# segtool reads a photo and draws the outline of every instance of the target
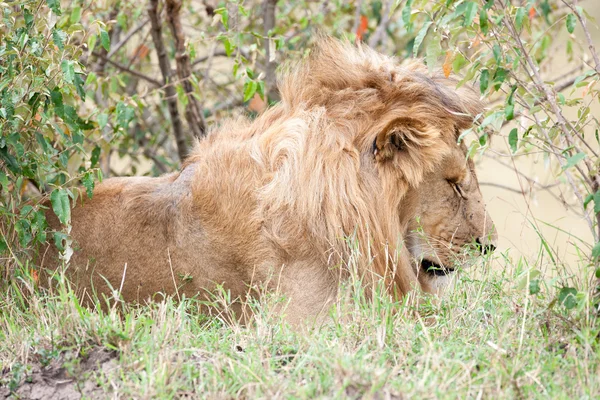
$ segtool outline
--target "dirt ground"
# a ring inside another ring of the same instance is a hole
[[[0,399],[11,398],[34,400],[42,399],[63,400],[78,400],[82,398],[100,398],[107,392],[101,387],[97,385],[96,374],[109,374],[117,370],[117,353],[101,348],[94,348],[84,356],[76,355],[69,353],[64,353],[53,359],[44,367],[40,361],[34,361],[24,368],[4,369],[0,374]]]

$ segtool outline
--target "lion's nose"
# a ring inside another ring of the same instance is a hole
[[[496,249],[496,245],[491,242],[490,242],[485,238],[481,238],[481,237],[476,239],[476,243],[479,250],[482,254],[492,253]]]

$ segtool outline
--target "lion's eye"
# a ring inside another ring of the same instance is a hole
[[[466,195],[460,184],[454,181],[449,180],[448,182],[452,187],[456,194],[460,197],[464,199],[466,199]]]

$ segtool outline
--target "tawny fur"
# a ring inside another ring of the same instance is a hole
[[[395,294],[405,294],[414,289],[433,290],[407,250],[405,241],[418,213],[442,214],[434,224],[444,223],[456,231],[462,225],[461,247],[477,237],[494,236],[472,169],[466,165],[464,149],[456,144],[458,133],[471,125],[481,106],[471,90],[454,91],[456,81],[431,75],[418,60],[400,67],[395,60],[364,47],[324,38],[308,58],[282,74],[279,84],[282,101],[252,121],[245,119],[230,120],[199,142],[179,172],[157,178],[113,178],[99,184],[92,197],[73,209],[73,235],[76,251],[67,271],[81,290],[108,293],[106,281],[127,301],[144,301],[159,293],[191,296],[209,291],[219,283],[235,297],[243,297],[251,284],[264,284],[289,296],[288,318],[293,321],[318,313],[335,297],[340,275],[349,250],[348,237],[358,242],[362,273],[367,284],[375,277],[383,278]],[[436,199],[442,180],[446,186],[449,159],[456,165],[457,175],[472,176],[471,200],[463,202],[463,212],[443,215],[444,203],[426,199]],[[447,238],[451,249],[457,234],[435,232],[436,237]],[[467,227],[466,219],[477,214],[477,231]],[[45,266],[57,267],[51,256]],[[434,226],[423,226],[426,235]]]

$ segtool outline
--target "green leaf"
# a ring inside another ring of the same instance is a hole
[[[72,11],[70,17],[70,22],[71,24],[75,24],[79,22],[81,18],[81,7],[79,6],[75,6]]]
[[[90,35],[90,38],[89,36],[87,44],[88,46],[88,50],[91,54],[95,48],[95,47],[97,40],[97,35]]]
[[[91,159],[90,157],[91,168],[93,168],[97,165],[99,158],[101,150],[102,149],[98,146],[97,146],[92,150]]]
[[[488,23],[488,17],[487,12],[485,8],[482,8],[480,12],[480,16],[479,20],[480,24],[480,28],[483,34],[487,34],[489,28]]]
[[[54,243],[57,249],[61,252],[65,250],[64,242],[66,241],[67,237],[66,233],[60,232],[55,232],[53,235]]]
[[[473,2],[467,2],[465,6],[465,19],[463,25],[464,26],[470,26],[472,23],[477,13],[477,4]]]
[[[510,132],[508,137],[509,145],[511,149],[512,153],[514,153],[517,151],[518,139],[518,132],[517,128],[513,128]]]
[[[74,83],[75,75],[74,66],[74,62],[70,60],[63,60],[61,63],[61,69],[63,73],[63,76],[66,82],[71,84]]]
[[[119,102],[116,106],[116,119],[117,125],[126,130],[133,119],[135,115],[135,109],[127,104],[123,102]]]
[[[100,34],[101,44],[107,52],[108,51],[110,50],[110,37],[108,33],[108,32],[103,29],[100,29]]]
[[[265,92],[264,94],[265,85],[264,81],[260,81],[258,82],[257,93],[260,95],[261,99],[265,100]]]
[[[441,44],[441,40],[437,36],[433,36],[429,41],[426,48],[426,62],[429,69],[431,70],[435,67],[440,56],[442,52]]]
[[[599,190],[593,195],[594,205],[594,213],[596,214],[600,213],[600,190]]]
[[[221,21],[225,29],[228,29],[228,9],[224,7],[221,7],[214,10],[214,13],[217,14],[221,15]]]
[[[532,295],[534,295],[540,292],[540,289],[539,280],[535,279],[533,280],[531,280],[529,284],[529,293]]]
[[[50,94],[52,102],[54,106],[55,112],[59,117],[64,118],[64,107],[62,95],[59,88],[55,87],[51,92]]]
[[[502,53],[501,48],[498,43],[495,43],[492,49],[495,61],[499,64],[502,60]]]
[[[515,22],[516,28],[519,32],[523,26],[523,22],[525,18],[526,14],[526,12],[525,7],[519,7],[517,10],[515,18]]]
[[[86,93],[84,88],[85,82],[82,77],[83,75],[84,74],[76,73],[74,75],[74,84],[77,92],[80,97],[84,102],[86,98]]]
[[[244,97],[243,101],[245,102],[249,100],[253,97],[256,92],[257,88],[258,85],[256,81],[252,80],[247,80],[245,84],[244,91]]]
[[[92,198],[95,183],[92,171],[88,171],[83,175],[82,179],[82,183],[86,189],[86,191],[88,198]]]
[[[558,299],[559,303],[563,305],[567,309],[571,309],[577,306],[577,297],[576,299],[577,291],[575,288],[569,287],[564,287],[559,291]]]
[[[507,75],[507,71],[503,68],[498,68],[495,73],[494,76],[494,90],[499,90],[502,84],[505,80]]]
[[[7,176],[4,172],[0,170],[0,184],[3,190],[8,190],[9,181]]]
[[[234,50],[234,46],[229,39],[230,38],[224,37],[223,36],[222,40],[225,50],[226,54],[228,57],[232,54]]]
[[[480,81],[480,91],[483,95],[487,89],[489,85],[489,70],[484,68],[481,72]]]
[[[31,228],[28,220],[20,219],[14,226],[14,228],[17,233],[21,246],[26,247],[32,240]]]
[[[466,60],[462,54],[461,53],[457,53],[455,56],[452,67],[453,67],[453,71],[456,73],[458,73],[462,67],[466,64]]]
[[[108,114],[107,114],[103,112],[97,115],[97,122],[100,129],[104,129],[108,122]]]
[[[52,208],[54,212],[57,216],[62,224],[67,224],[70,220],[70,206],[69,197],[67,192],[64,188],[60,188],[54,190],[51,194],[50,201],[51,199]]]
[[[23,17],[28,28],[31,28],[32,24],[33,24],[34,18],[30,11],[26,9],[24,9]]]
[[[572,34],[574,31],[576,25],[577,19],[575,15],[571,13],[567,15],[566,21],[566,25],[568,32]]]
[[[50,9],[57,15],[61,15],[60,4],[60,0],[47,0],[47,3]]]
[[[419,31],[415,37],[413,47],[413,57],[417,57],[418,52],[421,45],[428,31],[428,30],[432,23],[432,21],[427,21]]]
[[[408,0],[405,4],[404,8],[402,10],[402,20],[405,26],[407,31],[410,32],[412,31],[412,24],[410,20],[412,11],[411,8],[413,1],[414,0]]]
[[[53,29],[52,32],[52,38],[54,43],[58,48],[60,51],[64,50],[64,43],[67,37],[66,33],[63,31],[59,29]]]
[[[592,256],[593,258],[597,258],[600,257],[600,242],[599,242],[593,247],[592,252]]]
[[[577,153],[572,156],[567,158],[567,163],[563,166],[563,170],[569,169],[577,164],[586,157],[586,153]]]
[[[590,194],[592,193],[588,194],[584,200],[583,205],[584,209],[587,209],[588,204],[594,199],[594,194]]]
[[[505,106],[505,117],[506,121],[510,121],[510,120],[514,119],[514,104],[509,104]]]
[[[481,146],[485,146],[488,140],[488,136],[487,134],[483,134],[483,135],[479,137],[479,143]]]

